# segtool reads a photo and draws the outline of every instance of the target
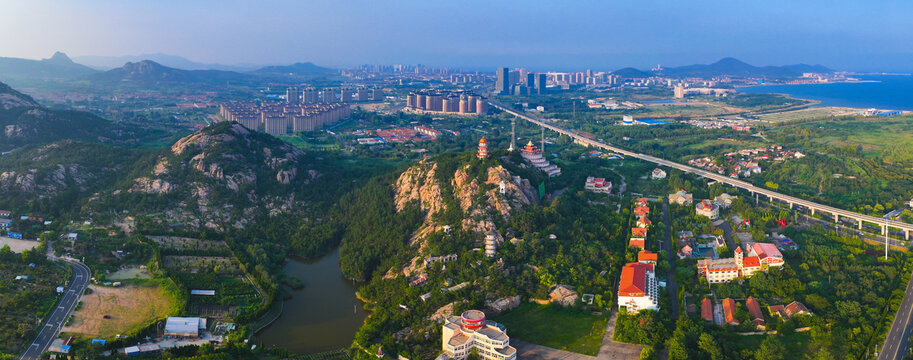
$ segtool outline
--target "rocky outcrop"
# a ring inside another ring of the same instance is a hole
[[[458,226],[462,229],[482,235],[498,231],[494,215],[506,220],[515,212],[536,201],[535,192],[527,180],[512,175],[502,166],[488,167],[484,178],[473,178],[467,170],[468,165],[457,170],[449,177],[455,201],[465,215],[460,224],[441,224],[434,220],[434,213],[447,210],[442,195],[442,186],[436,178],[439,165],[429,161],[412,166],[401,174],[394,185],[396,209],[401,210],[411,202],[417,202],[426,215],[424,224],[410,237],[410,245],[418,245],[420,254],[424,253],[426,246],[424,239],[430,234],[442,231],[445,225]],[[401,269],[392,269],[384,276],[393,277],[400,273],[409,276],[420,272],[425,268],[420,256],[416,256]]]
[[[177,187],[162,179],[153,179],[146,177],[136,178],[133,185],[128,191],[131,192],[135,192],[151,194],[165,194],[173,192]]]
[[[429,215],[445,209],[441,195],[440,185],[436,183],[435,176],[437,168],[437,164],[433,163],[421,163],[406,170],[397,180],[394,186],[396,192],[395,199],[396,207],[398,211],[402,210],[410,201],[417,201],[424,212]]]

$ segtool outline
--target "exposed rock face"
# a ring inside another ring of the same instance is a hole
[[[164,221],[182,224],[186,227],[193,228],[205,227],[220,230],[230,227],[242,228],[259,213],[271,216],[288,215],[300,210],[305,204],[294,195],[299,186],[305,185],[320,176],[320,172],[305,167],[305,153],[293,146],[264,134],[253,133],[237,123],[220,123],[181,139],[159,158],[145,176],[138,178],[128,192],[140,192],[154,194],[173,194],[172,198],[184,199],[163,214]]]
[[[138,192],[150,194],[166,194],[175,190],[177,186],[174,186],[170,183],[161,179],[151,179],[147,177],[142,177],[135,180],[134,185],[129,190],[129,192]]]
[[[435,176],[437,165],[436,163],[422,163],[406,170],[397,180],[395,186],[396,191],[395,202],[398,211],[403,209],[410,201],[414,200],[418,201],[422,210],[428,215],[430,215],[445,209],[441,196],[440,185],[436,183]]]
[[[536,202],[535,192],[527,180],[512,175],[501,166],[494,166],[487,169],[486,177],[482,179],[472,178],[464,167],[456,170],[450,178],[454,198],[465,216],[458,226],[464,230],[476,232],[481,235],[498,229],[491,214],[500,215],[502,219],[508,219],[514,211],[522,210],[526,205]],[[439,166],[433,162],[422,162],[408,169],[400,175],[394,186],[396,210],[402,210],[410,201],[416,201],[426,215],[424,224],[411,236],[410,245],[418,244],[421,253],[427,245],[424,240],[429,234],[443,230],[444,224],[437,223],[431,215],[447,209],[442,197],[441,185],[435,178]],[[422,271],[425,267],[420,257],[416,256],[401,270],[392,269],[385,275],[391,277],[400,272],[408,276]]]

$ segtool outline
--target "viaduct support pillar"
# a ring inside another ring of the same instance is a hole
[[[904,234],[905,240],[909,241],[909,230],[904,230]]]
[[[886,236],[887,234],[887,225],[883,225],[882,228],[882,235]]]
[[[791,202],[789,204],[789,208],[792,209],[793,209],[794,204]]]
[[[834,214],[834,219],[835,223],[839,223],[839,216],[838,214]]]
[[[816,214],[815,213],[815,208],[813,207],[810,208],[811,214],[812,215]]]
[[[858,220],[858,229],[860,229],[861,230],[863,226],[863,224],[862,220]]]

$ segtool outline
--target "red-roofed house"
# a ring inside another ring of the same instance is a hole
[[[658,254],[645,250],[641,250],[638,254],[638,262],[643,263],[651,264],[655,264],[657,262],[658,258]]]
[[[742,265],[742,272],[741,276],[745,277],[749,277],[753,275],[755,271],[759,271],[762,269],[760,261],[757,256],[749,256],[743,258]]]
[[[759,303],[753,297],[749,297],[746,301],[747,308],[753,319],[753,323],[760,328],[764,328],[765,323],[766,323],[762,312]]]
[[[757,256],[762,264],[770,266],[782,266],[784,263],[783,257],[780,251],[774,244],[766,243],[754,243],[751,248],[749,254],[751,256]]]
[[[646,216],[642,216],[638,219],[637,224],[637,226],[639,227],[646,228],[653,224],[652,223]]]
[[[9,217],[11,216],[11,212],[7,210],[0,210],[0,217]]]
[[[730,298],[723,299],[723,308],[724,312],[725,322],[732,325],[738,325],[739,321],[735,318],[736,304],[734,300]]]
[[[805,306],[805,305],[797,301],[793,301],[793,302],[785,306],[784,310],[788,317],[792,318],[793,316],[801,314],[806,315],[810,315],[811,313]]]
[[[650,208],[647,206],[636,206],[634,209],[634,213],[637,217],[641,217],[646,215],[650,213]]]
[[[629,242],[629,247],[637,247],[643,249],[645,248],[645,240],[642,238],[631,238]]]
[[[647,228],[643,228],[637,227],[639,228],[632,228],[632,236],[635,237],[646,237],[648,230]]]
[[[713,312],[713,308],[711,300],[707,298],[703,298],[701,305],[701,318],[706,321],[710,322],[714,322]]]
[[[635,199],[635,203],[640,206],[647,206],[649,201],[647,198],[643,198],[643,197],[641,198],[637,198]]]
[[[622,270],[618,289],[618,302],[619,310],[625,309],[629,312],[637,312],[643,310],[658,310],[658,294],[657,283],[654,274],[654,266],[651,264],[635,263],[630,263],[625,265]]]

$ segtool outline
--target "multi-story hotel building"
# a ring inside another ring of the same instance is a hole
[[[756,272],[762,270],[761,262],[758,256],[751,256],[745,257],[741,248],[737,247],[734,251],[734,258],[698,260],[697,264],[698,274],[706,277],[709,284],[728,282],[740,277],[750,277]]]
[[[618,294],[618,306],[619,310],[625,309],[629,312],[637,312],[643,310],[658,310],[658,287],[654,272],[654,265],[649,263],[639,263],[628,263],[623,267],[620,279]]]
[[[446,319],[442,331],[442,349],[445,353],[437,359],[454,359],[459,360],[466,359],[474,348],[483,359],[490,360],[513,360],[517,358],[517,350],[510,345],[510,340],[503,325],[491,321],[487,321],[484,313],[478,310],[469,310],[458,316],[451,316]]]

